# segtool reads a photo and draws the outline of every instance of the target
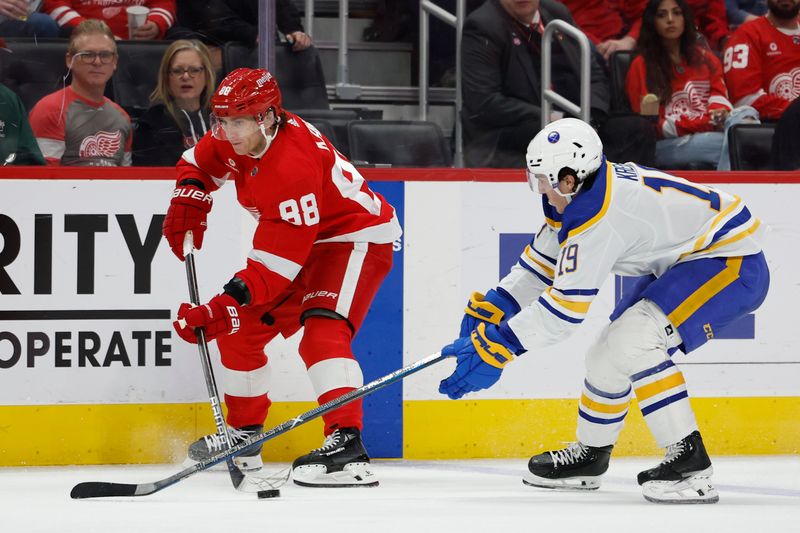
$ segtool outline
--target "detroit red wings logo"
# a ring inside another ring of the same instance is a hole
[[[787,73],[782,73],[774,77],[769,86],[769,94],[777,96],[787,100],[791,101],[800,96],[800,67],[796,67]]]
[[[118,130],[114,132],[101,131],[94,135],[85,137],[81,143],[79,149],[79,156],[82,158],[95,157],[104,157],[111,158],[115,156],[120,149],[122,142],[122,132]]]
[[[710,81],[698,81],[696,80],[687,82],[683,89],[674,93],[665,110],[665,114],[666,118],[676,120],[682,117],[693,119],[701,117],[707,110],[710,91]]]

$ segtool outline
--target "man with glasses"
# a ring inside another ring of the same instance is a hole
[[[32,109],[29,119],[40,148],[48,164],[57,165],[114,166],[129,166],[131,162],[132,131],[130,118],[122,108],[104,96],[106,85],[116,68],[118,59],[115,40],[109,28],[104,22],[92,19],[82,22],[73,32],[69,41],[66,63],[72,78],[71,84],[45,97]]]

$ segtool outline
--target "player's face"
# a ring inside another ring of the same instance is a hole
[[[540,2],[539,0],[499,0],[503,8],[516,19],[525,24],[529,24],[533,21],[534,14],[538,11]]]
[[[800,11],[800,0],[768,0],[767,4],[770,12],[779,19],[795,19]]]
[[[263,143],[264,137],[260,130],[260,127],[254,116],[242,116],[222,117],[218,118],[218,125],[217,127],[221,129],[224,136],[214,135],[226,139],[231,145],[236,153],[240,155],[244,155],[250,153],[256,153],[259,143],[259,138]]]
[[[170,94],[181,104],[199,103],[200,97],[206,85],[206,77],[205,68],[199,54],[193,50],[183,50],[173,55],[168,71],[168,85]]]
[[[655,15],[655,29],[659,36],[664,40],[678,40],[684,31],[684,18],[682,10],[675,0],[663,0],[657,9]]]
[[[67,66],[72,69],[73,81],[85,86],[104,86],[111,77],[117,65],[117,59],[116,46],[113,40],[103,34],[85,34],[78,37],[73,44],[74,52],[67,55]]]

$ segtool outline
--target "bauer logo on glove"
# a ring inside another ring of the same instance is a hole
[[[197,337],[196,328],[202,328],[208,341],[212,340],[220,336],[237,333],[241,325],[241,310],[237,301],[230,294],[223,293],[214,297],[206,305],[194,306],[185,302],[178,308],[177,320],[173,322],[174,328],[180,337],[193,344],[197,344]]]

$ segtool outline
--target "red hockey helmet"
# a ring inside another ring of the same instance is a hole
[[[270,72],[264,69],[238,68],[226,76],[211,99],[212,113],[219,117],[225,117],[243,115],[250,115],[255,117],[258,122],[262,121],[269,110],[272,109],[277,119],[283,111],[281,104],[281,93],[277,82]]]

